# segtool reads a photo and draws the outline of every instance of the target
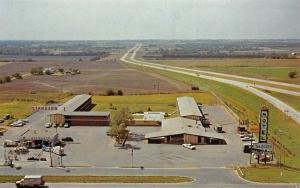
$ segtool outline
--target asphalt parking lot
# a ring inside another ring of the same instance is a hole
[[[239,165],[248,164],[249,156],[242,152],[242,142],[235,131],[238,124],[221,106],[208,106],[203,109],[204,113],[208,113],[211,121],[213,125],[222,125],[226,133],[223,133],[226,139],[227,145],[202,145],[196,146],[196,150],[189,150],[179,145],[155,144],[146,144],[142,141],[128,141],[127,143],[137,147],[133,151],[133,156],[131,149],[119,149],[115,147],[113,139],[106,135],[107,127],[81,127],[57,128],[60,138],[68,136],[73,138],[74,142],[66,145],[65,150],[66,156],[63,157],[63,165],[69,167],[122,167],[143,166],[146,168],[187,168],[210,167],[219,167],[221,168],[241,164]],[[0,152],[3,153],[3,140],[8,139],[13,140],[28,129],[46,129],[44,126],[47,121],[47,112],[40,111],[33,114],[29,117],[29,123],[23,127],[11,127],[7,133],[0,138]],[[28,162],[27,157],[41,152],[41,150],[34,149],[28,154],[20,156],[18,161],[13,162],[17,165],[22,166],[29,166],[46,167],[50,165],[50,156],[48,152],[43,152],[41,157],[45,157],[48,161],[43,161]],[[160,130],[160,127],[129,127],[130,131],[135,133],[142,134]],[[53,165],[59,165],[60,158],[54,154],[53,159]],[[4,157],[0,155],[0,160],[4,162]]]

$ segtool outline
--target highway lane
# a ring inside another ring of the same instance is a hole
[[[270,84],[274,84],[284,86],[297,88],[299,87],[300,89],[300,85],[281,82],[272,81],[253,78],[227,74],[214,72],[210,71],[206,71],[193,69],[186,68],[174,66],[164,65],[155,63],[151,63],[135,59],[136,52],[140,49],[140,45],[139,47],[132,50],[133,52],[132,56],[130,58],[131,61],[144,64],[160,66],[160,67],[186,71],[188,72],[197,73],[212,76],[218,76],[236,78],[241,79],[254,81],[258,81],[262,83]],[[267,86],[258,84],[254,82],[252,83],[247,82],[243,82],[243,83],[247,83],[252,87],[258,88],[270,91],[274,91],[277,92],[291,95],[300,96],[300,92],[288,90],[289,89],[278,88],[274,86]],[[227,79],[231,80],[233,79],[225,78],[223,79]]]
[[[185,70],[185,71],[181,68],[169,66],[161,65],[153,63],[143,62],[145,61],[136,60],[135,57],[137,52],[141,47],[139,44],[131,49],[126,53],[121,58],[122,61],[127,63],[152,68],[167,71],[174,72],[191,76],[215,81],[223,83],[232,85],[248,91],[264,99],[284,113],[288,116],[292,118],[293,120],[299,124],[300,124],[300,113],[296,110],[290,106],[276,98],[253,87],[253,85],[248,83],[239,81],[233,80],[217,77],[206,75]],[[128,56],[131,52],[131,55],[128,61]],[[278,88],[276,88],[276,91],[278,91]]]

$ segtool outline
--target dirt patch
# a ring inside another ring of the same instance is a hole
[[[130,68],[125,66],[117,60],[106,60],[102,61],[93,62],[87,61],[58,61],[52,62],[48,61],[34,62],[14,62],[0,66],[0,76],[11,75],[17,72],[24,74],[30,71],[34,67],[40,67],[38,66],[46,67],[63,68],[66,70],[70,68],[81,70],[81,74],[77,75],[49,76],[45,75],[41,76],[30,76],[20,80],[15,80],[10,83],[0,85],[0,90],[7,91],[42,91],[61,92],[84,93],[92,92],[96,94],[104,94],[109,89],[121,90],[126,94],[134,94],[155,93],[160,92],[165,93],[189,91],[189,87],[182,83],[154,73],[148,73]]]

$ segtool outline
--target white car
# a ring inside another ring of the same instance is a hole
[[[21,119],[20,121],[24,122],[25,123],[29,123],[29,120],[27,119]]]
[[[47,128],[53,127],[52,126],[52,124],[50,123],[48,123],[44,126]]]
[[[254,138],[247,136],[241,139],[243,141],[254,141]]]
[[[182,144],[182,146],[191,150],[195,150],[197,148],[191,144]]]
[[[64,126],[64,128],[69,128],[71,126],[67,123],[65,123]]]

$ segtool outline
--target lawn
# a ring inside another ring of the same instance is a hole
[[[148,111],[149,108],[152,111],[165,112],[170,113],[176,110],[176,98],[182,96],[190,96],[194,97],[197,102],[204,104],[208,104],[212,105],[217,103],[217,101],[213,95],[208,92],[204,91],[202,92],[186,93],[164,94],[139,95],[117,96],[93,96],[93,103],[97,104],[93,110],[94,111],[111,111],[113,115],[116,110],[111,109],[115,106],[115,109],[119,109],[123,107],[128,107],[131,112],[141,112]]]
[[[259,167],[247,167],[241,168],[242,173],[243,171],[243,175],[238,171],[240,176],[246,179],[251,181],[262,182],[284,183],[299,183],[300,181],[300,170],[296,170],[287,168],[279,168],[270,166],[266,167],[262,166],[257,166]]]
[[[59,102],[71,95],[69,94],[71,93],[61,93],[63,94],[55,93],[25,93],[21,92],[11,93],[4,92],[0,94],[0,118],[2,118],[5,114],[9,114],[13,115],[15,119],[25,118],[25,117],[29,116],[32,112],[32,106],[37,105],[44,105],[48,102],[52,100],[53,101]],[[6,125],[11,121],[6,121],[5,124]]]
[[[221,83],[217,82],[189,76],[177,73],[146,68],[141,68],[145,71],[154,71],[171,78],[179,80],[184,82],[188,84],[199,86],[203,90],[212,91],[218,95],[241,119],[249,119],[250,121],[257,122],[258,120],[258,113],[261,107],[265,105],[269,107],[270,111],[270,123],[269,132],[270,136],[273,136],[278,139],[278,136],[275,134],[278,129],[284,130],[283,131],[280,141],[286,148],[293,152],[294,156],[290,155],[285,157],[284,164],[291,167],[300,168],[300,141],[299,137],[300,133],[300,126],[266,101],[248,92],[236,87]],[[295,176],[300,174],[298,172],[292,172]],[[265,182],[268,182],[268,179],[264,179]],[[255,177],[255,173],[251,175]],[[290,179],[291,183],[294,179]],[[141,67],[135,67],[139,69]]]
[[[44,179],[47,185],[47,183],[64,183],[62,182],[69,183],[180,183],[189,182],[193,181],[193,179],[188,177],[178,176],[45,176]],[[13,183],[22,178],[24,177],[22,176],[0,176],[0,183]]]

